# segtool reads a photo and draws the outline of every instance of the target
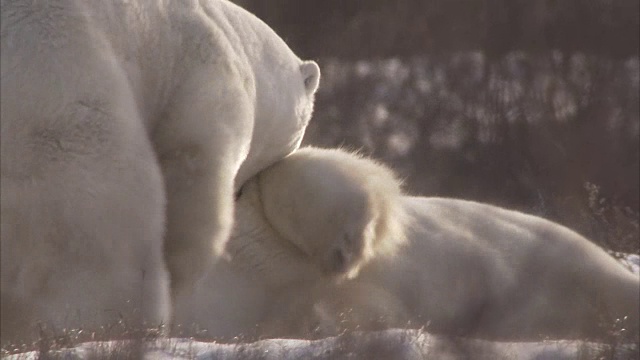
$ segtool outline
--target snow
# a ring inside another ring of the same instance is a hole
[[[285,339],[273,339],[244,344],[225,344],[198,342],[187,339],[162,339],[142,344],[138,343],[112,342],[93,342],[81,344],[74,348],[62,350],[54,354],[61,359],[99,359],[115,352],[118,358],[136,358],[160,360],[179,359],[252,359],[275,360],[302,359],[397,359],[401,360],[426,359],[537,359],[590,359],[605,355],[610,359],[624,359],[637,358],[638,350],[637,345],[619,346],[615,350],[606,345],[574,341],[516,342],[507,343],[437,336],[418,330],[393,329],[379,332],[344,334],[340,336],[313,341]],[[37,351],[5,357],[9,360],[25,360],[38,359]],[[140,355],[135,355],[137,350],[141,350]]]

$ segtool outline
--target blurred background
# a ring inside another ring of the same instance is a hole
[[[236,0],[271,26],[301,58],[316,60],[322,68],[322,78],[313,119],[304,141],[308,145],[359,149],[391,166],[404,178],[409,193],[430,196],[446,196],[477,200],[528,212],[565,224],[611,250],[639,253],[640,154],[639,70],[639,0],[272,0]]]

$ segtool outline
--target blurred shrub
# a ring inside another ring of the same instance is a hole
[[[605,60],[597,56],[575,55],[568,57],[558,52],[535,56],[517,52],[490,62],[480,52],[468,52],[440,56],[353,62],[336,60],[322,62],[323,80],[317,99],[317,108],[304,143],[322,146],[360,148],[391,165],[406,178],[407,187],[412,193],[468,198],[525,210],[563,223],[617,250],[637,251],[640,167],[640,122],[638,84],[640,72],[638,59]]]
[[[638,54],[640,36],[638,30],[640,14],[639,0],[385,0],[239,0],[240,4],[256,14],[283,36],[296,52],[306,58],[335,57],[356,59],[378,57],[422,55],[454,51],[478,50],[497,56],[516,50],[538,51],[548,49],[623,57]]]

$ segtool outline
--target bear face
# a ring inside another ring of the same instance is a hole
[[[257,181],[265,217],[277,233],[308,256],[327,274],[343,274],[350,278],[356,276],[359,268],[378,252],[391,253],[403,242],[406,218],[397,200],[401,192],[400,182],[390,170],[374,162],[362,159],[357,155],[338,150],[311,148],[302,148],[259,174]],[[360,172],[351,171],[355,166]]]
[[[170,301],[167,286],[171,287],[171,299],[188,292],[223,252],[233,225],[234,189],[259,171],[298,148],[311,114],[321,71],[315,62],[300,60],[267,25],[248,12],[226,0],[149,0],[90,2],[80,0],[20,1],[2,2],[1,75],[1,130],[2,276],[2,311],[34,321],[2,321],[3,341],[36,334],[33,323],[39,320],[63,328],[96,329],[122,317],[137,317],[136,323],[158,324],[170,322]]]

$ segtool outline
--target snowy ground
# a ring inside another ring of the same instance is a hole
[[[638,354],[637,346],[620,346],[616,349],[600,344],[564,341],[504,343],[475,340],[449,339],[432,335],[416,330],[396,330],[371,333],[354,333],[315,341],[276,339],[236,345],[196,342],[185,339],[171,339],[159,340],[143,345],[111,342],[107,343],[87,343],[52,354],[52,358],[73,359],[135,358],[165,360],[172,359],[251,359],[276,360],[301,359],[469,359],[555,359],[628,359],[637,358]],[[38,359],[38,354],[34,352],[6,357],[7,360]]]

